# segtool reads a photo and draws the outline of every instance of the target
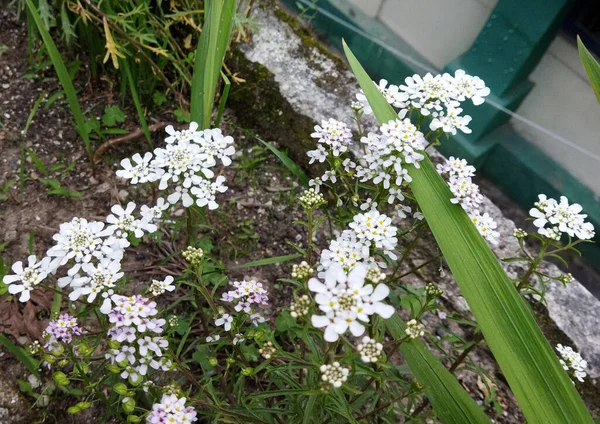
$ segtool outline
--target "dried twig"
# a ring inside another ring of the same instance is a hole
[[[143,129],[138,129],[126,135],[109,140],[101,145],[94,154],[93,158],[94,162],[98,161],[104,152],[116,145],[139,138],[145,135]],[[149,126],[148,129],[151,132],[155,132],[161,130],[165,127],[171,123],[168,122],[159,122]]]

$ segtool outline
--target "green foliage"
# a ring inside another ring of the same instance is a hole
[[[452,194],[429,159],[420,162],[421,169],[412,168],[410,173],[413,180],[410,186],[460,288],[473,312],[494,355],[506,377],[528,421],[533,423],[550,422],[591,422],[591,418],[584,404],[538,326],[530,310],[465,212],[460,206],[451,203]],[[379,122],[384,123],[397,118],[397,114],[381,94],[345,43],[344,50],[352,68]],[[436,386],[432,390],[442,389]]]
[[[598,102],[600,102],[600,65],[588,50],[583,43],[580,37],[578,35],[577,42],[580,59],[583,65],[592,86]]]
[[[293,175],[297,177],[300,182],[305,186],[309,186],[308,185],[309,178],[299,165],[294,162],[287,154],[275,148],[272,144],[265,141],[257,137],[257,139],[276,155],[282,163]]]
[[[38,369],[40,363],[27,352],[23,349],[17,346],[8,339],[4,334],[0,334],[0,343],[11,353],[25,366],[28,371],[39,379],[40,375]]]
[[[102,118],[103,124],[110,127],[115,125],[118,123],[123,123],[125,120],[125,115],[123,111],[117,106],[109,106],[105,108]]]
[[[62,187],[60,183],[56,180],[51,178],[40,178],[39,181],[46,185],[48,194],[56,195],[65,197],[70,198],[77,198],[82,197],[83,193],[75,191],[71,191],[66,188]]]
[[[191,119],[199,124],[201,129],[210,128],[214,101],[223,60],[230,40],[236,4],[236,0],[208,0],[207,5],[205,25],[201,34],[196,53],[192,83],[191,106]]]

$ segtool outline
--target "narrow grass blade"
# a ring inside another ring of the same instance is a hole
[[[530,309],[522,298],[490,249],[462,208],[449,202],[452,196],[447,184],[439,175],[430,160],[427,158],[421,162],[421,169],[412,168],[408,170],[412,178],[411,188],[450,268],[515,396],[529,423],[593,423],[592,419],[577,391],[560,364],[556,355],[544,337]],[[397,115],[381,94],[346,44],[344,49],[349,62],[379,122],[383,123],[397,118]]]
[[[150,132],[148,126],[141,103],[140,102],[135,82],[133,79],[131,71],[129,64],[127,60],[122,60],[121,62],[124,71],[126,75],[127,81],[138,116],[139,121],[145,136],[151,148],[153,148]]]
[[[44,98],[46,93],[42,92],[38,97],[32,108],[32,109],[27,119],[25,127],[23,131],[23,135],[26,135],[29,127],[30,126],[32,121]]]
[[[298,254],[291,254],[291,255],[272,257],[250,262],[244,264],[231,266],[230,269],[239,269],[246,268],[255,267],[274,264],[278,263],[285,262],[299,258],[304,255]]]
[[[580,59],[582,63],[587,74],[596,96],[599,103],[600,101],[600,65],[588,50],[583,43],[579,36],[577,36],[577,41]]]
[[[8,339],[4,334],[0,334],[0,343],[9,351],[26,367],[28,371],[39,379],[40,377],[38,370],[39,362],[30,355],[23,349],[17,346]]]
[[[27,7],[31,16],[34,21],[41,36],[54,67],[60,82],[64,90],[72,113],[75,120],[75,128],[82,139],[89,156],[90,161],[92,162],[93,152],[88,132],[86,130],[86,120],[81,110],[77,95],[70,76],[51,36],[45,26],[32,0],[26,0]]]
[[[217,127],[218,129],[223,114],[224,108],[226,104],[230,89],[231,83],[228,77],[221,71],[221,76],[224,82],[224,86],[222,95],[220,100],[219,105],[217,116],[215,122],[215,127]]]
[[[49,173],[48,172],[46,168],[42,162],[32,150],[28,149],[27,148],[27,153],[31,159],[34,163],[36,167],[43,175],[47,175]]]
[[[285,153],[275,148],[272,144],[265,141],[257,137],[257,139],[276,155],[285,167],[295,176],[301,181],[304,186],[308,186],[309,178],[299,165],[298,165]]]
[[[223,61],[230,39],[236,7],[236,0],[209,0],[205,3],[206,9],[206,16],[196,53],[192,83],[191,114],[191,119],[199,124],[202,130],[210,126],[215,95]]]

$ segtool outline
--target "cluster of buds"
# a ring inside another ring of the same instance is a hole
[[[293,264],[291,276],[296,279],[301,280],[306,280],[311,277],[314,272],[313,268],[305,261],[304,261],[299,264]]]
[[[370,267],[367,271],[365,279],[368,282],[372,284],[376,284],[382,281],[386,278],[386,274],[380,271],[378,268],[374,267]]]
[[[291,303],[290,308],[290,315],[294,318],[296,318],[308,315],[311,303],[310,299],[308,295],[303,295],[298,298],[293,302]]]
[[[527,232],[520,228],[516,228],[513,232],[513,237],[517,238],[518,239],[522,239],[526,237],[527,236]]]
[[[571,273],[568,273],[564,274],[559,275],[561,276],[556,277],[556,281],[557,280],[564,284],[563,285],[567,286],[566,285],[574,281],[574,279]]]
[[[380,358],[383,350],[383,345],[375,340],[365,335],[357,347],[357,349],[361,357],[361,360],[366,363],[373,363],[377,362]]]
[[[186,261],[190,263],[192,265],[198,265],[202,259],[204,255],[204,251],[200,248],[196,248],[192,246],[188,246],[183,252],[182,254]]]
[[[433,299],[442,296],[444,292],[438,287],[432,283],[428,283],[425,287],[425,291],[428,299]]]
[[[341,366],[339,362],[335,362],[331,364],[325,364],[320,367],[321,377],[321,390],[328,391],[334,388],[340,388],[347,379],[349,374],[349,369]]]
[[[267,340],[259,350],[259,352],[263,358],[267,359],[268,360],[272,358],[276,353],[277,351],[272,342]]]
[[[424,331],[424,326],[418,322],[414,319],[413,319],[409,321],[408,320],[406,327],[405,332],[407,336],[411,339],[416,339],[423,336],[425,332]]]
[[[322,194],[318,192],[313,188],[309,188],[311,189],[306,190],[300,195],[298,199],[303,207],[308,210],[314,209],[326,203],[326,202]]]

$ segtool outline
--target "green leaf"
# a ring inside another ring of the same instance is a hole
[[[151,148],[153,147],[152,144],[150,132],[148,126],[141,103],[140,102],[136,85],[134,80],[127,60],[122,60],[121,62],[123,65],[123,69],[127,77],[129,87],[136,110],[138,117],[139,121],[145,136]]]
[[[48,173],[46,168],[41,161],[33,151],[29,149],[27,149],[27,153],[35,165],[38,170],[44,175],[48,175],[46,174]]]
[[[230,39],[236,7],[236,0],[208,0],[205,4],[206,17],[196,52],[192,82],[191,107],[191,119],[199,124],[202,130],[210,127],[215,95],[223,61]]]
[[[57,75],[65,92],[68,102],[76,124],[76,130],[84,142],[90,161],[92,161],[93,153],[89,135],[86,131],[86,121],[82,112],[78,101],[76,92],[69,74],[52,38],[49,33],[32,0],[25,0],[31,16],[34,21],[41,36],[54,67]]]
[[[299,258],[304,256],[298,253],[289,255],[267,258],[250,262],[244,264],[231,266],[230,269],[238,269],[268,265],[285,262]]]
[[[577,41],[580,59],[582,63],[587,74],[596,96],[599,103],[600,101],[600,65],[593,56],[588,50],[583,43],[579,36],[577,36]]]
[[[276,148],[271,144],[257,137],[257,139],[276,155],[282,163],[293,175],[297,177],[304,186],[308,186],[309,178],[299,165],[294,162],[287,154],[281,151]]]
[[[491,349],[529,423],[592,423],[591,417],[570,379],[562,368],[555,353],[542,334],[529,307],[522,298],[492,252],[461,206],[450,203],[452,195],[446,183],[437,172],[428,157],[420,162],[421,169],[409,168],[412,179],[410,186],[443,254]],[[397,118],[397,114],[386,101],[345,43],[344,50],[352,68],[380,124]]]
[[[71,198],[78,198],[84,195],[83,193],[75,191],[71,191],[61,186],[59,182],[54,179],[46,178],[39,178],[39,181],[46,185],[48,194],[58,195]]]
[[[412,340],[401,344],[399,350],[405,358],[415,378],[422,384],[434,410],[443,423],[489,423],[490,421],[481,409],[465,391],[457,380],[439,361],[420,340]],[[399,339],[405,336],[405,325],[397,314],[385,321],[387,328],[395,339]]]
[[[102,122],[107,126],[113,126],[117,123],[122,123],[125,119],[125,115],[123,111],[117,106],[111,106],[105,108],[104,113],[102,117]]]
[[[228,97],[231,85],[229,78],[221,71],[221,76],[223,80],[224,84],[223,90],[219,104],[217,116],[215,120],[215,127],[219,127],[219,126]]]
[[[44,98],[46,93],[42,92],[38,97],[32,108],[32,109],[27,119],[25,127],[23,131],[23,135],[26,135],[30,125],[40,105]]]
[[[27,369],[27,370],[37,378],[40,379],[40,376],[38,371],[39,361],[32,357],[28,352],[12,343],[4,334],[0,334],[0,343],[18,359]]]
[[[153,101],[155,105],[159,106],[163,104],[167,99],[165,95],[161,92],[157,91],[153,93]]]

